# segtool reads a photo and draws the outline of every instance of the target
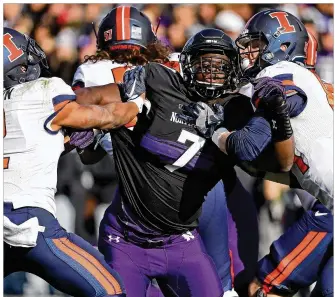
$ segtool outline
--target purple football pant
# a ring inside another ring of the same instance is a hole
[[[99,236],[99,250],[104,254],[106,262],[116,269],[123,279],[128,297],[145,297],[148,288],[152,279],[156,278],[159,284],[164,284],[173,289],[177,296],[190,297],[219,297],[223,295],[223,289],[213,261],[207,254],[201,238],[196,230],[190,231],[183,234],[164,236],[155,236],[151,235],[148,239],[148,233],[138,231],[138,225],[135,230],[127,226],[118,219],[121,210],[120,203],[121,203],[117,196],[111,205],[106,211],[103,219],[100,225]]]

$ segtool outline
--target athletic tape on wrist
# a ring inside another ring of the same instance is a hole
[[[226,132],[229,132],[226,128],[222,127],[218,128],[220,129],[215,130],[212,136],[212,140],[220,149],[219,143],[219,139],[222,134]]]

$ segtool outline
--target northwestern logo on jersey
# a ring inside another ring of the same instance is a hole
[[[172,112],[170,119],[170,121],[180,124],[191,126],[191,125],[181,119],[177,117],[177,113],[176,112]]]

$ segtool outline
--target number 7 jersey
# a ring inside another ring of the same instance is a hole
[[[222,178],[235,178],[233,167],[226,155],[222,154],[214,143],[199,136],[193,127],[180,120],[177,116],[181,111],[182,104],[190,103],[191,94],[187,92],[182,76],[174,69],[158,63],[150,63],[145,66],[146,70],[146,95],[151,104],[151,108],[147,116],[145,109],[139,116],[133,132],[123,127],[110,132],[113,144],[115,164],[119,180],[120,192],[122,199],[140,219],[146,226],[164,233],[181,233],[196,227],[202,204],[209,190]]]

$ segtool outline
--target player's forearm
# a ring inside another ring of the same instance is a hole
[[[76,96],[77,96],[76,101],[78,104],[82,104],[82,105],[86,104],[91,105],[91,104],[98,105],[105,105],[110,103],[121,102],[121,100],[119,90],[117,84],[107,84],[109,85],[90,87],[82,88],[75,90]]]
[[[252,161],[256,159],[270,142],[271,140],[271,131],[269,123],[265,119],[261,117],[253,117],[249,122],[244,128],[233,132],[223,131],[223,129],[221,133],[219,128],[213,135],[212,139],[214,143],[216,143],[220,150],[229,155],[230,155],[240,161]]]
[[[138,113],[139,109],[137,105],[131,102],[124,103],[120,102],[116,103],[110,103],[106,105],[102,106],[97,106],[93,105],[89,106],[80,106],[78,113],[82,115],[76,119],[74,124],[72,121],[68,126],[72,127],[77,128],[79,127],[83,129],[94,128],[98,128],[104,130],[112,129],[120,127],[126,124],[132,120]],[[73,126],[76,125],[76,127]]]
[[[294,159],[294,147],[295,149],[294,141],[294,137],[292,136],[288,139],[283,141],[275,142],[274,145],[276,157],[279,164],[281,168],[281,171],[286,172],[290,171],[293,165]]]
[[[121,103],[111,103],[104,106],[104,108],[107,112],[106,118],[101,122],[99,127],[97,128],[106,129],[111,129],[118,128],[127,124],[133,120],[137,115],[140,111],[140,109],[136,103],[132,102],[128,102],[124,103],[120,102]]]
[[[79,129],[88,129],[92,128],[105,129],[113,129],[124,125],[131,121],[139,112],[140,108],[137,103],[131,102],[123,103],[121,102],[108,104],[103,106],[93,105],[79,105],[75,102],[73,102],[68,104],[60,110],[53,120],[51,126],[52,130],[57,130],[62,127],[69,127]]]
[[[212,136],[212,140],[218,147],[221,151],[227,154],[226,146],[226,142],[228,137],[232,132],[227,131],[225,128],[219,128],[214,132]]]

